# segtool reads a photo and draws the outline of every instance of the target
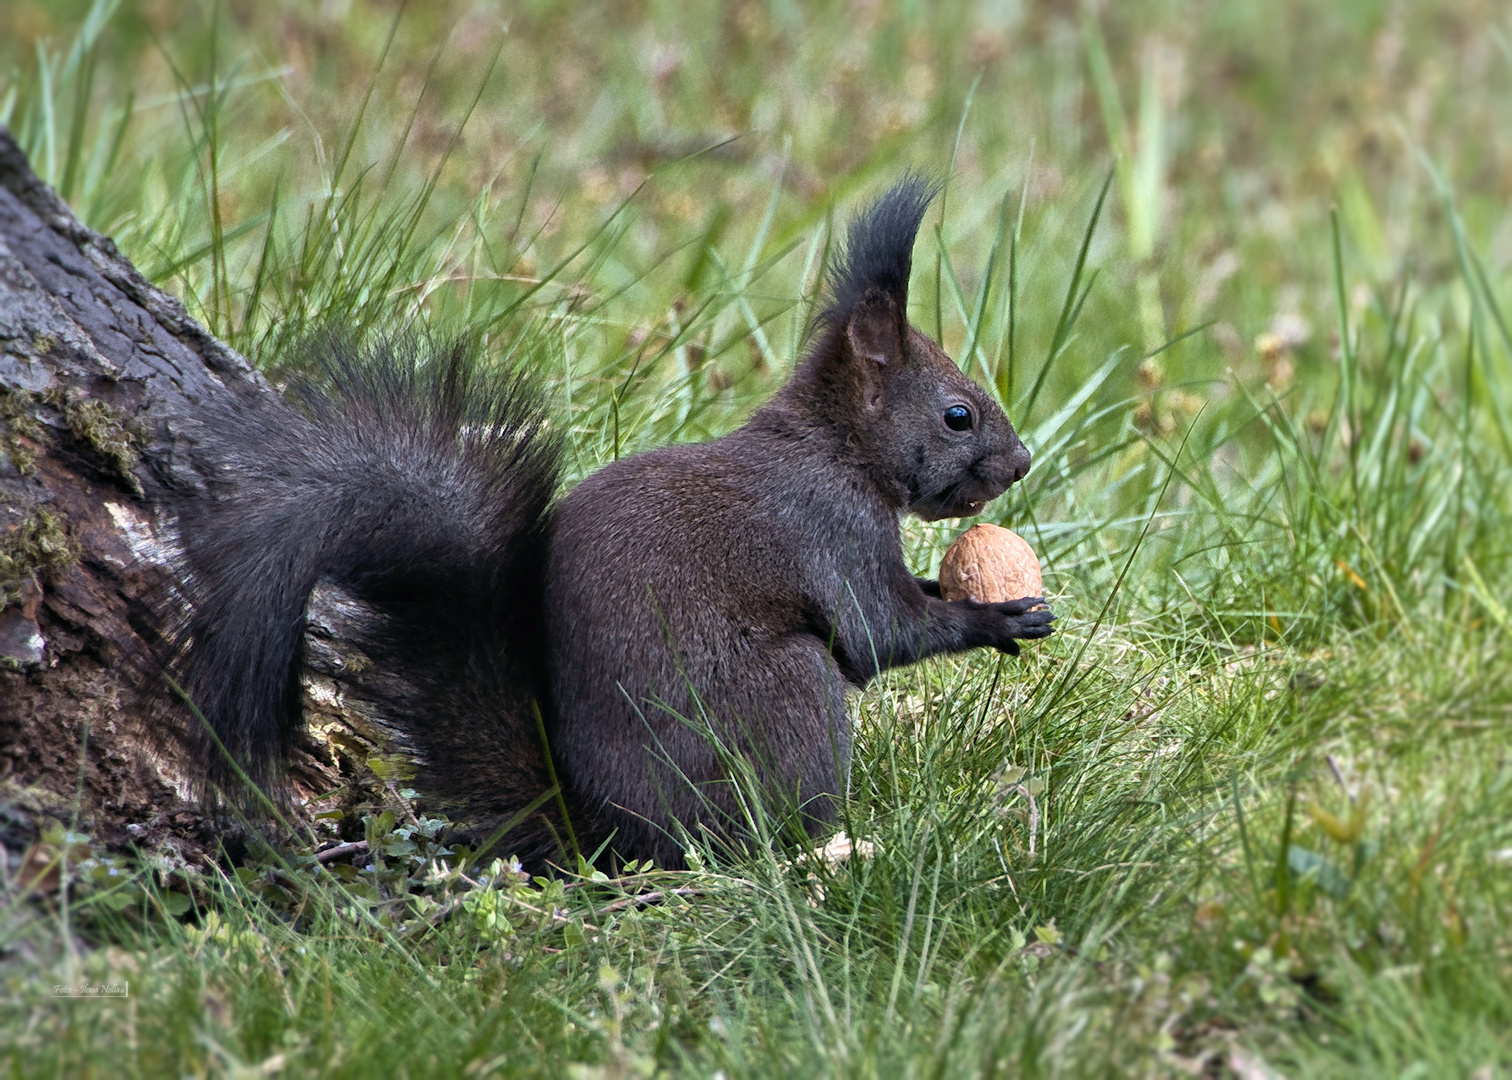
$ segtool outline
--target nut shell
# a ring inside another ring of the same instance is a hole
[[[969,599],[981,602],[995,603],[1043,595],[1043,581],[1037,555],[1026,541],[1008,529],[985,523],[973,526],[955,540],[944,556],[939,577],[942,597],[947,600]]]

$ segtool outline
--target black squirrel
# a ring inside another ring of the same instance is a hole
[[[184,594],[189,604],[172,671],[211,727],[198,746],[209,782],[231,791],[239,767],[255,782],[275,785],[302,721],[299,678],[305,605],[317,583],[339,584],[380,614],[363,646],[377,669],[395,674],[387,701],[424,760],[417,786],[460,806],[478,835],[515,820],[498,847],[537,864],[557,858],[568,835],[586,851],[681,865],[679,827],[738,837],[743,831],[730,757],[747,759],[778,812],[793,812],[811,835],[835,820],[849,765],[851,735],[844,695],[886,668],[984,645],[1017,654],[1017,640],[1047,637],[1054,617],[1037,598],[998,604],[942,600],[937,583],[913,577],[905,564],[898,525],[904,512],[929,520],[973,515],[1029,471],[1030,457],[1001,408],[905,317],[913,242],[934,188],[909,176],[852,220],[807,351],[784,387],[739,430],[707,444],[670,446],[603,466],[557,501],[560,447],[539,397],[520,377],[484,377],[461,345],[437,353],[413,342],[359,349],[333,340],[316,350],[315,373],[270,405],[206,408],[203,443],[218,465],[209,491],[180,500]]]

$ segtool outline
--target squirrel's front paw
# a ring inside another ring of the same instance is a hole
[[[1046,606],[1042,597],[1028,597],[991,605],[994,610],[1004,616],[1004,638],[996,646],[999,650],[1015,656],[1021,652],[1017,640],[1037,639],[1049,636],[1055,631],[1051,624],[1057,619],[1054,613]]]

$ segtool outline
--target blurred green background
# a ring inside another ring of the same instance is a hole
[[[298,301],[298,275],[285,275],[254,299],[247,292],[275,203],[275,238],[289,247],[328,194],[396,201],[424,190],[429,200],[403,241],[427,249],[385,298],[440,307],[472,293],[472,317],[498,310],[482,275],[538,276],[596,234],[600,242],[563,274],[561,286],[627,290],[619,311],[645,324],[722,274],[760,278],[758,316],[778,323],[785,344],[818,270],[804,243],[837,212],[910,166],[951,178],[941,229],[965,296],[979,283],[1003,200],[1015,218],[1023,199],[1025,288],[1059,289],[1104,173],[1118,155],[1120,176],[1089,260],[1103,271],[1079,325],[1079,353],[1105,355],[1129,338],[1145,352],[1187,328],[1214,323],[1168,363],[1180,376],[1262,378],[1266,363],[1254,340],[1283,315],[1283,340],[1309,333],[1291,365],[1324,372],[1335,349],[1328,211],[1340,209],[1353,306],[1409,271],[1415,290],[1453,290],[1457,262],[1432,170],[1443,175],[1495,281],[1512,258],[1512,134],[1504,120],[1512,88],[1505,10],[1493,3],[1306,3],[604,4],[139,3],[7,2],[0,12],[0,115],[88,223],[114,236],[157,280],[176,281],[216,329],[255,354]],[[226,235],[223,291],[207,251],[217,228]],[[1054,327],[1024,321],[1025,349],[1041,352]],[[964,320],[943,303],[947,345],[960,349]],[[1465,305],[1446,297],[1433,317],[1462,321]],[[639,190],[606,235],[595,233],[615,208]]]

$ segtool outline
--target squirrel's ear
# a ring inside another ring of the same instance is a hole
[[[884,366],[900,357],[902,345],[901,315],[895,301],[886,294],[871,292],[853,308],[846,325],[846,343],[853,356]]]

